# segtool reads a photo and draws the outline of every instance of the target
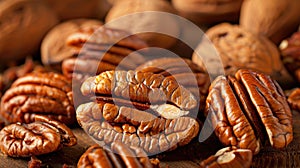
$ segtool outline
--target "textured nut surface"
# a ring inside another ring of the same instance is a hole
[[[296,0],[284,0],[286,1],[278,0],[267,0],[263,1],[257,0],[244,0],[241,11],[240,22],[241,26],[250,31],[257,34],[262,34],[269,38],[277,44],[281,42],[281,41],[292,33],[296,31],[300,23],[299,19],[300,15],[299,11],[300,1]]]
[[[0,148],[3,153],[9,156],[16,157],[25,157],[44,154],[52,152],[58,150],[63,146],[72,146],[77,143],[76,138],[68,127],[61,123],[57,121],[51,120],[50,118],[42,116],[35,116],[35,122],[28,124],[22,124],[18,123],[9,125],[3,128],[0,132],[0,139],[2,143],[0,144]]]
[[[87,79],[83,84],[81,90],[84,95],[91,96],[96,95],[96,102],[92,102],[80,105],[77,109],[77,120],[85,131],[95,139],[108,145],[117,140],[119,140],[128,145],[136,146],[140,147],[150,154],[171,150],[189,143],[198,133],[200,125],[194,118],[198,114],[194,114],[193,109],[197,107],[197,101],[191,93],[180,85],[172,78],[166,78],[162,75],[150,73],[129,71],[106,71],[97,76]]]
[[[250,149],[255,154],[257,154],[261,148],[260,141],[264,141],[267,136],[271,145],[275,148],[282,148],[287,146],[293,139],[292,115],[283,92],[279,85],[268,76],[264,74],[249,70],[239,70],[234,77],[227,77],[220,76],[212,83],[206,105],[206,112],[211,114],[212,123],[215,129],[215,133],[219,138],[221,142],[228,146],[236,146],[240,148]]]
[[[42,40],[47,31],[53,27],[54,25],[58,23],[58,20],[53,12],[45,5],[41,1],[31,0],[2,0],[0,3],[1,12],[0,10],[0,22],[2,23],[0,26],[0,57],[2,61],[15,60],[24,58],[27,56],[32,54],[37,51]]]
[[[72,34],[83,28],[95,27],[99,27],[103,24],[100,21],[91,19],[75,19],[73,20],[69,20],[61,23],[52,28],[47,34],[43,40],[41,47],[41,56],[43,64],[46,65],[61,64],[61,62],[65,59],[73,56],[78,55],[79,50],[77,50],[68,45],[67,44],[67,38]]]
[[[169,58],[165,57],[167,58],[160,58],[148,61],[145,63],[136,68],[137,71],[147,72],[151,72],[156,74],[160,74],[166,77],[173,78],[181,85],[183,86],[191,92],[196,96],[200,97],[200,103],[199,108],[202,109],[205,107],[205,103],[206,97],[208,93],[208,90],[210,83],[209,75],[202,69],[196,64],[191,61],[187,59],[175,58]]]
[[[274,79],[283,84],[290,83],[293,81],[291,77],[285,68],[281,61],[279,53],[275,45],[265,37],[255,35],[236,25],[232,25],[228,23],[223,23],[210,28],[206,33],[207,37],[209,38],[215,47],[221,59],[223,66],[217,68],[224,68],[225,74],[228,75],[234,75],[238,69],[244,68],[256,70],[268,74],[266,75],[271,75]],[[200,58],[195,52],[193,56],[193,61],[205,69],[205,65]],[[219,61],[208,58],[211,56],[208,54],[206,55],[199,55],[206,60],[213,61]],[[205,45],[205,40],[198,45]]]
[[[12,85],[10,89],[6,91],[1,100],[1,116],[9,122],[15,123],[13,122],[29,123],[33,121],[35,115],[37,114],[50,117],[52,119],[56,119],[64,123],[69,125],[73,124],[76,120],[75,111],[73,104],[72,92],[72,88],[69,80],[62,75],[50,72],[48,73],[38,73],[32,73],[25,76],[16,80]]]
[[[291,108],[295,110],[300,111],[300,88],[296,88],[296,89],[292,91],[288,98],[288,102]]]
[[[252,154],[251,150],[245,149],[237,149],[234,147],[225,147],[227,148],[220,149],[215,155],[211,156],[205,160],[200,163],[200,167],[203,168],[224,168],[228,167],[243,168],[248,168],[251,166],[252,158]]]
[[[137,167],[150,168],[159,167],[159,163],[157,164],[152,164],[151,160],[150,160],[145,152],[140,148],[135,147],[131,147],[131,148],[122,143],[118,142],[114,142],[111,146],[111,150],[104,149],[98,145],[94,145],[89,148],[81,157],[78,162],[77,167],[80,168],[84,168],[89,166],[91,167],[95,166],[108,168],[119,167],[123,165],[126,167]]]
[[[280,48],[283,62],[289,72],[295,76],[298,81],[300,81],[300,32],[295,32],[291,37],[287,39],[282,41],[279,48]]]
[[[110,7],[109,3],[105,0],[87,0],[83,1],[79,0],[66,0],[62,1],[58,0],[45,0],[61,20],[65,20],[79,18],[92,18],[103,19],[103,18],[110,8]]]
[[[69,36],[67,40],[67,45],[78,51],[77,52],[78,58],[73,58],[67,59],[62,63],[62,68],[64,75],[70,78],[73,76],[76,79],[81,81],[90,76],[93,76],[107,70],[113,70],[117,68],[126,70],[131,69],[135,69],[137,66],[145,61],[144,57],[135,51],[147,47],[146,43],[134,35],[130,35],[129,32],[117,29],[113,29],[104,27],[95,27],[93,28],[85,29],[81,29],[74,33]]]
[[[176,14],[176,11],[169,2],[162,0],[149,1],[139,0],[129,0],[125,1],[121,1],[115,4],[112,8],[108,13],[105,19],[109,27],[118,28],[122,27],[124,29],[132,32],[142,39],[146,41],[149,46],[152,46],[164,48],[168,48],[174,45],[177,41],[176,37],[178,37],[180,33],[180,30],[178,26],[177,20],[172,17],[171,18],[171,14]],[[170,13],[170,16],[160,14],[154,11],[162,12],[166,12]],[[153,13],[142,13],[144,12],[148,12],[150,11]],[[172,29],[168,28],[172,27]]]

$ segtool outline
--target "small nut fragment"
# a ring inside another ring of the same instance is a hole
[[[0,148],[3,153],[9,156],[16,157],[25,157],[46,154],[60,149],[64,146],[73,146],[77,143],[76,138],[68,127],[61,123],[57,121],[52,120],[49,118],[42,116],[35,116],[35,122],[28,124],[22,124],[18,123],[9,125],[3,128],[0,132],[0,139],[2,143],[0,144]]]
[[[282,148],[287,146],[291,142],[293,138],[292,115],[283,91],[277,83],[268,76],[264,74],[249,70],[239,70],[234,77],[230,76],[226,77],[222,76],[218,77],[211,85],[209,95],[206,102],[206,115],[210,114],[213,126],[216,134],[224,145],[229,146],[237,146],[238,148],[249,149],[255,154],[258,153],[261,147],[260,142],[265,140],[267,136],[271,145],[273,148]]]
[[[288,98],[288,102],[291,108],[295,110],[300,112],[300,88],[296,88],[296,89],[292,91]]]
[[[42,161],[38,159],[34,156],[32,156],[30,161],[28,163],[28,168],[40,168],[42,163]]]
[[[156,162],[152,162],[147,156],[147,155],[141,148],[133,147],[129,147],[126,145],[120,142],[113,142],[111,146],[111,150],[105,149],[103,148],[98,145],[94,145],[89,148],[80,158],[77,165],[78,168],[93,167],[97,165],[97,167],[110,168],[116,167],[120,167],[123,165],[126,167],[130,167],[153,168],[160,168],[159,163],[156,158]]]
[[[72,92],[72,88],[69,80],[62,75],[51,72],[47,73],[35,72],[37,73],[32,73],[18,79],[13,83],[10,89],[6,91],[1,100],[1,109],[0,114],[3,118],[9,122],[13,123],[18,122],[25,123],[29,123],[33,121],[36,114],[50,117],[51,119],[55,119],[60,121],[68,125],[72,124],[76,121],[75,110],[73,104]]]
[[[220,149],[215,155],[211,156],[205,160],[200,163],[200,168],[225,168],[229,167],[240,168],[248,168],[251,166],[252,160],[252,154],[251,150],[247,149],[238,149],[234,147],[225,147],[227,148]]]

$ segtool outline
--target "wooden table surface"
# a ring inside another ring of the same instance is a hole
[[[268,146],[263,149],[258,155],[254,156],[252,167],[263,168],[271,167],[272,168],[279,167],[277,168],[292,167],[300,167],[300,113],[296,112],[293,112],[294,137],[293,141],[287,148],[280,150],[275,150]],[[215,138],[211,137],[209,140],[203,143],[199,143],[196,138],[188,145],[175,150],[170,152],[163,153],[158,155],[161,161],[161,166],[165,168],[167,164],[171,168],[196,168],[201,161],[210,155],[215,153],[221,146]],[[77,162],[80,157],[88,147],[95,143],[84,132],[81,128],[73,128],[73,130],[78,139],[78,144],[75,146],[69,148],[65,148],[57,152],[37,157],[39,159],[43,161],[43,167],[56,168],[61,168],[65,164],[71,167],[76,167]],[[6,157],[1,152],[0,157],[0,168],[26,168],[30,158],[14,158]]]

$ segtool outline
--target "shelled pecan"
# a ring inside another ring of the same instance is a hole
[[[106,71],[97,76],[89,78],[83,83],[81,90],[84,96],[96,96],[96,101],[80,105],[77,109],[77,119],[85,131],[95,139],[109,145],[114,141],[119,140],[128,145],[138,146],[144,149],[148,153],[153,154],[174,149],[178,146],[186,145],[196,136],[199,130],[199,124],[195,119],[197,115],[196,110],[198,102],[190,92],[182,86],[178,84],[174,78],[165,78],[163,75],[144,72],[126,71]]]
[[[300,32],[295,32],[291,37],[287,39],[282,41],[279,48],[280,48],[283,62],[289,72],[295,76],[299,83],[300,81]]]
[[[137,66],[145,61],[144,57],[135,51],[147,47],[146,43],[134,35],[132,35],[128,32],[122,30],[109,28],[103,26],[101,27],[92,27],[88,29],[81,29],[77,32],[70,35],[67,40],[67,45],[72,47],[77,50],[76,59],[75,57],[64,60],[62,66],[63,74],[70,78],[74,77],[79,80],[84,80],[88,76],[93,76],[107,70],[114,70],[117,68],[122,70],[135,69]]]
[[[149,61],[143,64],[136,68],[137,71],[147,72],[151,72],[156,74],[160,74],[168,78],[175,78],[176,81],[194,94],[194,96],[199,97],[200,99],[200,104],[199,106],[200,110],[203,110],[205,106],[205,102],[208,92],[209,84],[210,86],[210,81],[208,73],[206,72],[196,64],[191,61],[192,60],[187,59],[175,58],[170,58],[166,57],[164,58],[160,58],[152,60]]]
[[[252,160],[252,154],[251,150],[247,149],[238,149],[234,147],[226,147],[224,148],[219,150],[215,155],[211,156],[205,160],[200,163],[200,168],[225,168],[229,167],[240,168],[248,168],[251,166]]]
[[[13,123],[18,122],[25,123],[29,123],[33,121],[35,115],[37,114],[50,117],[52,119],[56,119],[68,125],[72,124],[76,121],[75,110],[73,104],[72,92],[72,88],[69,80],[62,75],[51,72],[47,73],[42,73],[38,72],[36,73],[32,73],[18,79],[13,83],[10,89],[6,91],[1,100],[1,108],[0,115],[9,122]]]
[[[297,88],[293,90],[288,97],[288,102],[291,108],[294,110],[300,111],[300,88]]]
[[[93,167],[97,165],[97,167],[110,168],[116,167],[120,167],[123,165],[126,167],[132,167],[155,168],[160,168],[158,159],[149,159],[147,155],[141,148],[133,147],[129,147],[122,143],[118,142],[113,142],[111,146],[112,150],[108,150],[103,148],[98,145],[94,145],[89,148],[81,157],[78,162],[77,166],[78,168]]]
[[[25,157],[45,154],[56,151],[60,149],[64,146],[74,146],[77,142],[76,138],[68,127],[61,123],[44,116],[40,116],[36,115],[33,122],[29,124],[24,124],[18,123],[9,125],[3,128],[0,132],[0,138],[1,142],[0,147],[1,151],[6,155],[14,157]]]
[[[226,77],[220,76],[212,83],[206,103],[206,115],[209,115],[216,134],[224,145],[229,146],[237,146],[238,148],[249,149],[256,155],[261,149],[261,143],[268,139],[272,147],[277,148],[282,148],[287,146],[293,139],[292,114],[284,94],[280,86],[267,75],[250,70],[243,69],[238,71],[235,75],[235,77],[231,76]]]

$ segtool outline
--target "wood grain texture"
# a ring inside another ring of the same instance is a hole
[[[259,154],[255,156],[252,165],[253,168],[277,168],[300,167],[300,113],[296,112],[293,112],[294,138],[293,142],[286,148],[281,150],[272,149],[269,144],[265,144],[265,146]],[[158,155],[156,156],[160,158],[162,167],[166,167],[167,165],[171,168],[197,168],[200,162],[204,159],[210,155],[215,153],[221,146],[219,142],[218,142],[213,135],[212,137],[203,143],[199,143],[196,138],[188,145],[177,149],[173,151],[164,153]],[[77,128],[73,128],[74,133],[78,139],[78,144],[75,146],[69,148],[65,148],[59,151],[49,154],[36,157],[42,161],[42,166],[49,168],[61,168],[65,164],[71,168],[76,167],[77,162],[81,156],[89,146],[94,144],[93,140],[90,139],[81,128],[75,127]],[[12,158],[5,156],[1,152],[0,157],[0,168],[26,168],[30,158]]]

